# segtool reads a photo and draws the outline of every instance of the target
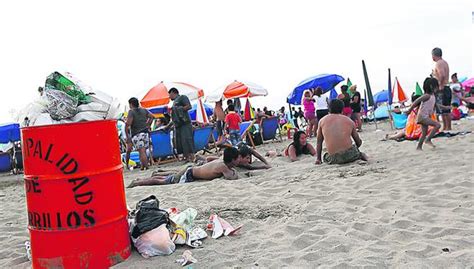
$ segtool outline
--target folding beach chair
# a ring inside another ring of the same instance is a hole
[[[23,165],[18,162],[22,162],[20,136],[20,127],[18,123],[8,124],[0,125],[0,143],[4,144],[9,143],[13,143],[13,150],[9,153],[11,166],[9,171],[12,170],[14,174],[18,174],[20,169]]]
[[[150,136],[152,141],[153,151],[153,158],[158,159],[158,164],[163,163],[177,161],[178,159],[173,147],[172,142],[172,137],[169,131],[158,130],[160,131],[154,131],[150,132]],[[168,157],[173,157],[169,160]],[[165,160],[161,160],[165,158]]]
[[[206,148],[210,145],[209,141],[212,140],[214,141],[213,146],[216,150],[216,153],[218,150],[213,136],[213,130],[214,130],[213,126],[205,126],[205,127],[194,129],[193,134],[194,146],[194,150],[196,154],[200,151],[209,152]]]
[[[405,128],[407,121],[408,117],[405,113],[399,114],[391,112],[391,116],[393,120],[394,127],[397,129],[401,129]]]
[[[241,139],[246,141],[248,145],[249,140],[253,148],[255,148],[255,145],[253,140],[252,135],[250,132],[255,122],[256,121],[245,121],[247,122],[242,122],[240,125],[240,133]]]
[[[277,130],[279,130],[278,117],[271,117],[269,118],[263,118],[261,122],[260,131],[262,138],[263,142],[271,140],[276,140]],[[280,142],[282,141],[281,132],[280,130],[279,134],[279,138]]]
[[[0,172],[8,172],[12,170],[12,159],[10,154],[6,152],[1,152],[0,155]]]

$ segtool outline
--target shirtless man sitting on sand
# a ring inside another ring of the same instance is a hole
[[[225,179],[234,180],[238,178],[238,175],[234,167],[240,162],[240,156],[238,150],[234,148],[226,148],[224,151],[224,156],[222,161],[218,160],[210,162],[198,167],[188,167],[180,172],[176,173],[164,172],[166,173],[156,173],[154,172],[150,178],[138,179],[134,180],[127,188],[132,188],[138,186],[160,185],[191,182],[197,180],[212,180],[224,176]]]
[[[333,99],[329,105],[329,115],[325,116],[319,123],[317,134],[317,140],[316,155],[317,157],[316,164],[322,164],[321,154],[324,140],[327,148],[327,153],[324,154],[324,161],[330,164],[342,164],[352,162],[360,159],[366,161],[367,161],[367,156],[359,151],[362,141],[359,136],[354,123],[350,118],[341,114],[345,104],[339,99]],[[351,144],[354,139],[355,145]]]

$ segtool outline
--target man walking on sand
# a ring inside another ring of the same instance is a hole
[[[439,48],[434,48],[432,51],[432,58],[435,63],[432,75],[438,80],[439,88],[436,94],[436,102],[441,105],[446,106],[450,106],[452,97],[451,90],[449,86],[449,66],[447,62],[442,58],[442,50]],[[447,131],[451,129],[451,109],[437,109],[438,114],[441,114],[443,125],[443,130]]]
[[[330,164],[342,164],[352,162],[360,159],[361,160],[367,161],[367,156],[358,149],[361,145],[362,141],[359,136],[354,123],[350,118],[341,114],[343,112],[344,102],[338,99],[333,99],[329,105],[329,114],[322,119],[319,124],[317,134],[317,140],[316,155],[317,157],[316,164],[321,164],[322,160],[321,158],[323,143],[324,140],[328,151],[324,155],[324,161]],[[351,144],[354,139],[355,145]]]
[[[148,169],[148,163],[149,163],[146,151],[149,147],[149,130],[153,117],[148,110],[140,107],[138,99],[133,97],[129,101],[130,110],[127,116],[125,131],[126,135],[127,150],[128,156],[126,165],[128,169],[129,149],[131,152],[132,142],[135,149],[139,152],[139,156],[140,160],[141,170]]]

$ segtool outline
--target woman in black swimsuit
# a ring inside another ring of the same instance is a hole
[[[316,152],[315,148],[311,145],[312,144],[307,143],[307,136],[305,132],[303,131],[298,131],[294,134],[293,141],[285,150],[284,155],[289,157],[291,161],[298,161],[297,157],[304,154],[306,155],[310,155],[315,156]]]

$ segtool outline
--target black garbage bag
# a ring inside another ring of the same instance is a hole
[[[169,215],[166,211],[159,208],[159,201],[153,194],[137,203],[135,215],[135,225],[132,230],[132,237],[137,238],[141,235],[158,227],[163,224],[169,225],[170,223]]]

